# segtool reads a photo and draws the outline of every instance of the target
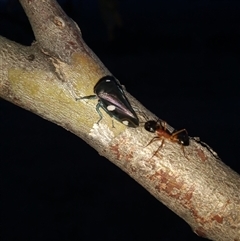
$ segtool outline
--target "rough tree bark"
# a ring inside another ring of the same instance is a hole
[[[240,241],[240,176],[224,164],[210,148],[191,138],[190,145],[184,148],[185,156],[180,145],[165,139],[163,147],[155,156],[151,157],[160,143],[156,142],[146,147],[153,134],[149,133],[141,126],[137,128],[128,128],[116,121],[113,129],[111,119],[105,112],[103,120],[97,126],[98,115],[95,110],[96,102],[92,101],[75,101],[75,97],[93,94],[93,87],[100,78],[106,75],[111,74],[86,44],[82,38],[80,30],[73,20],[66,15],[55,0],[20,0],[32,26],[37,41],[30,46],[23,46],[0,36],[0,53],[1,59],[0,66],[0,96],[9,101],[65,128],[84,140],[104,156],[127,173],[150,192],[154,196],[187,222],[197,235],[216,241]],[[150,118],[156,118],[130,95],[126,93],[132,105]],[[139,116],[140,120],[144,122],[144,117]]]

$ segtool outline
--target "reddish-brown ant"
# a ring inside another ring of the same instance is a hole
[[[145,122],[144,127],[146,130],[152,133],[156,133],[158,135],[152,139],[148,144],[147,146],[149,145],[158,139],[162,139],[161,145],[160,145],[156,151],[153,156],[156,154],[163,145],[164,144],[164,140],[162,137],[166,138],[181,145],[182,147],[184,146],[188,146],[189,144],[189,137],[187,132],[186,129],[178,130],[176,130],[167,124],[165,121],[161,120],[156,121],[152,120],[148,120],[150,121]],[[183,148],[184,156],[185,154],[184,150]]]

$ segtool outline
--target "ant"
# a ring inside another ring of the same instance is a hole
[[[149,145],[158,139],[162,139],[161,145],[160,145],[156,151],[153,156],[156,154],[163,145],[164,143],[164,139],[161,138],[164,137],[168,139],[181,145],[183,150],[184,155],[185,157],[184,146],[189,146],[189,137],[187,132],[186,129],[176,130],[174,128],[167,124],[167,122],[159,119],[157,121],[151,120],[145,122],[144,126],[145,130],[146,130],[152,133],[156,133],[158,135],[154,137],[153,138],[150,142],[149,142],[147,146]]]

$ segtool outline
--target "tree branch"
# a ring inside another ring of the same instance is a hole
[[[95,108],[96,101],[76,101],[75,96],[84,96],[93,94],[93,87],[100,78],[110,73],[96,56],[83,41],[80,30],[74,22],[68,17],[54,0],[20,0],[32,26],[37,42],[29,47],[23,46],[1,37],[0,42],[1,69],[0,96],[9,101],[63,127],[83,139],[104,156],[127,173],[150,192],[154,196],[187,222],[198,235],[215,241],[235,241],[240,240],[240,176],[225,165],[209,147],[191,138],[189,146],[183,148],[178,144],[166,139],[162,148],[153,156],[160,143],[156,142],[146,146],[154,135],[146,131],[142,126],[138,128],[128,128],[116,121],[113,129],[111,119],[105,112],[103,120],[97,126],[98,115]],[[156,118],[130,95],[126,93],[130,102],[138,111],[139,117],[142,122],[147,120],[141,115],[147,115],[150,120]]]

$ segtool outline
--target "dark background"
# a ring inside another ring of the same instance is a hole
[[[239,97],[240,9],[239,1],[224,0],[220,1],[194,0],[189,1],[159,0],[121,0],[119,10],[123,23],[122,28],[116,29],[114,41],[108,40],[105,26],[96,0],[59,1],[67,14],[79,24],[86,42],[115,76],[125,85],[128,91],[153,112],[176,128],[186,128],[191,136],[198,136],[212,147],[227,165],[240,173],[238,155],[240,127],[239,116],[240,101]],[[185,222],[159,202],[137,183],[78,138],[69,132],[35,115],[0,99],[1,169],[1,206],[1,240],[90,240],[171,240],[203,240],[194,234]],[[28,21],[18,1],[0,1],[0,35],[29,46],[34,38]]]

